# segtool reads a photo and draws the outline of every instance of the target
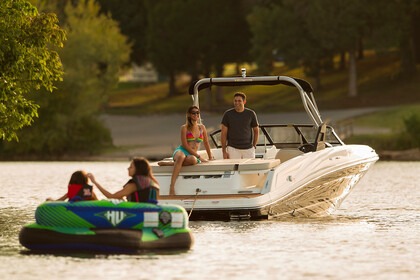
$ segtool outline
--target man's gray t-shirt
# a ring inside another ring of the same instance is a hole
[[[256,114],[253,110],[247,108],[242,112],[238,112],[233,108],[226,111],[223,116],[221,123],[228,128],[227,139],[227,145],[239,149],[248,149],[252,147],[253,132],[253,128],[259,126]]]

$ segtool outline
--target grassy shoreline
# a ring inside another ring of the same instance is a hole
[[[415,103],[420,104],[420,66],[415,76],[408,78],[399,76],[399,57],[395,52],[383,54],[369,54],[357,63],[358,97],[348,97],[348,69],[332,70],[321,75],[321,88],[314,90],[315,99],[320,110],[378,107],[389,107],[399,105],[409,105]],[[186,105],[191,103],[191,98],[188,93],[189,80],[184,74],[177,84],[179,94],[169,97],[168,94],[169,88],[166,82],[146,85],[137,83],[120,83],[117,89],[112,92],[105,110],[109,114],[133,115],[156,114],[185,113]],[[277,87],[270,87],[264,86],[240,88],[221,88],[223,100],[216,101],[215,94],[217,87],[213,86],[211,99],[203,93],[201,98],[203,110],[220,112],[230,107],[233,91],[243,91],[247,94],[249,107],[259,112],[263,111],[267,113],[301,111],[301,102],[300,97],[294,88],[281,86]],[[279,63],[270,75],[282,75],[302,78],[314,85],[313,79],[306,77],[300,68],[290,69]],[[253,75],[251,68],[247,75]],[[235,75],[228,72],[228,76]]]
[[[383,108],[383,110],[363,116],[351,119],[354,127],[360,127],[369,132],[365,135],[357,135],[349,139],[345,139],[345,143],[363,143],[371,146],[381,154],[385,151],[384,158],[388,158],[393,154],[386,151],[394,151],[412,149],[417,147],[410,147],[398,143],[399,136],[404,133],[404,119],[410,115],[420,112],[420,67],[414,77],[408,78],[399,76],[399,55],[395,52],[377,54],[366,52],[365,58],[357,62],[358,97],[347,97],[348,85],[348,69],[332,70],[321,75],[321,88],[315,90],[314,95],[320,111],[329,110],[375,107]],[[135,83],[120,83],[118,87],[111,95],[105,110],[106,114],[134,116],[155,115],[164,115],[176,113],[183,114],[191,99],[188,93],[189,82],[184,74],[177,84],[179,95],[168,97],[168,83],[164,82],[146,85]],[[204,95],[200,95],[201,110],[211,112],[221,112],[231,107],[232,94],[234,90],[243,91],[247,94],[249,107],[259,112],[269,113],[301,111],[301,100],[296,90],[291,87],[274,87],[260,86],[258,87],[236,88],[222,88],[222,101],[216,101],[215,94],[211,97]],[[314,81],[303,74],[303,70],[299,68],[289,69],[281,63],[276,65],[272,75],[282,75],[302,78],[314,85]],[[235,76],[232,70],[236,67],[227,67],[226,76]],[[252,66],[247,66],[249,76],[254,74]],[[378,133],[381,129],[390,133]],[[216,92],[217,87],[213,87],[212,92]]]

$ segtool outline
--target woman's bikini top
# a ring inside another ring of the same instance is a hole
[[[187,131],[186,135],[187,141],[187,142],[191,142],[195,141],[195,142],[199,143],[203,142],[203,134],[201,128],[199,129],[200,133],[199,137],[195,138],[191,131]]]

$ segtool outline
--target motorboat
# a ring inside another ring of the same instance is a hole
[[[35,252],[65,252],[72,251],[77,252],[81,251],[113,253],[134,253],[145,250],[155,250],[159,249],[168,250],[172,249],[181,250],[189,250],[193,243],[193,237],[188,226],[188,218],[186,210],[178,205],[159,205],[148,203],[127,202],[120,200],[114,199],[110,200],[104,200],[69,202],[60,201],[43,203],[36,208],[35,215],[36,222],[23,226],[19,235],[19,242],[28,249]]]
[[[246,86],[283,86],[296,88],[308,118],[308,123],[291,123],[259,124],[260,135],[254,159],[223,159],[221,148],[221,129],[209,133],[214,159],[208,162],[191,166],[183,166],[175,185],[175,195],[168,195],[173,166],[161,166],[156,162],[151,163],[153,172],[160,184],[160,203],[176,204],[186,208],[191,220],[216,220],[261,219],[290,216],[297,217],[319,217],[331,215],[349,194],[364,175],[379,158],[374,149],[365,145],[347,145],[340,138],[331,125],[323,121],[314,97],[312,86],[307,81],[287,76],[247,76],[244,69],[240,77],[227,77],[205,78],[192,83],[189,92],[192,97],[193,105],[199,106],[199,94],[214,87],[237,87],[241,89]],[[208,154],[202,149],[200,156],[206,158]]]

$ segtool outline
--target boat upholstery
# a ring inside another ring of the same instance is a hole
[[[275,145],[273,145],[269,147],[265,147],[264,146],[265,150],[263,154],[263,158],[266,159],[275,159],[276,153],[277,155],[278,150]]]
[[[279,161],[284,162],[290,159],[298,156],[304,154],[303,152],[297,149],[280,149],[277,153],[275,158],[281,160]]]
[[[238,171],[243,171],[260,170],[264,170],[273,168],[279,165],[280,164],[280,160],[276,159],[248,159],[248,160],[238,165]]]

